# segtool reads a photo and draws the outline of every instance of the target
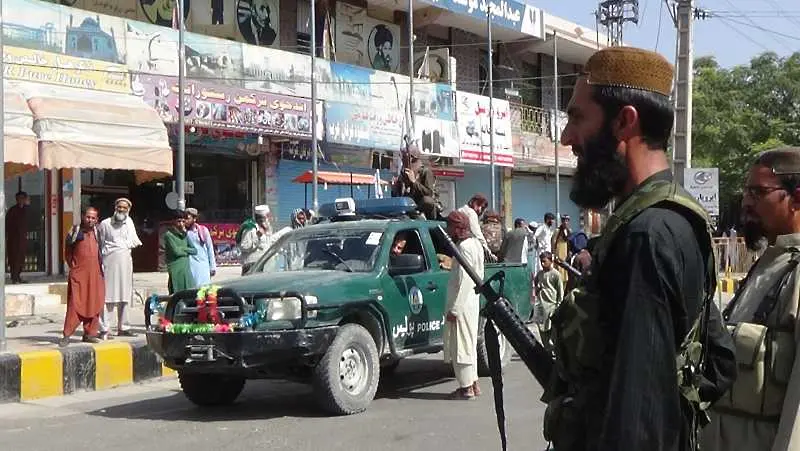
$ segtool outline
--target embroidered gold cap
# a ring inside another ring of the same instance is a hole
[[[610,47],[594,53],[584,67],[584,71],[589,85],[614,86],[645,90],[661,94],[669,97],[672,90],[673,68],[666,58],[656,52],[630,47]]]

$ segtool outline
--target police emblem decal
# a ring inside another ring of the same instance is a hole
[[[421,311],[424,303],[422,291],[417,287],[415,286],[410,288],[408,296],[409,300],[410,309],[413,314],[419,314]]]

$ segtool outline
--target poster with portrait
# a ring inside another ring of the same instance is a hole
[[[280,39],[279,0],[236,0],[236,20],[239,36],[241,41],[252,45],[263,46],[280,46]]]
[[[394,24],[375,19],[367,15],[367,9],[339,2],[336,6],[336,47],[337,61],[368,67],[381,71],[396,72],[400,61],[400,27]]]
[[[176,5],[176,0],[139,0],[141,10],[139,20],[148,22],[159,26],[172,27],[173,19],[173,12]],[[186,28],[190,30],[190,22],[189,22],[192,0],[183,0],[183,14]]]

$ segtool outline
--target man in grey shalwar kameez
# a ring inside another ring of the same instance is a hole
[[[116,328],[118,336],[137,336],[129,328],[127,316],[127,308],[133,297],[133,266],[131,250],[142,245],[134,226],[133,221],[129,216],[132,205],[131,201],[125,198],[115,200],[115,214],[111,217],[105,219],[96,227],[102,255],[105,278],[105,308],[101,315],[101,336],[108,338],[109,328],[109,318],[116,308]]]

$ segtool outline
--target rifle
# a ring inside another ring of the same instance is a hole
[[[503,295],[505,278],[505,273],[501,270],[485,281],[471,267],[442,226],[438,226],[448,248],[476,286],[475,291],[485,297],[487,303],[481,310],[481,315],[486,318],[484,333],[491,377],[494,390],[494,398],[498,427],[501,438],[502,450],[506,451],[507,445],[502,388],[503,388],[502,373],[500,358],[498,330],[508,341],[540,385],[544,387],[548,385],[554,365],[553,356],[535,338],[509,302]],[[498,291],[492,286],[493,281],[500,285]]]
[[[575,268],[558,257],[554,255],[553,259],[556,264],[566,270],[566,271],[580,279],[583,277],[582,273]]]

